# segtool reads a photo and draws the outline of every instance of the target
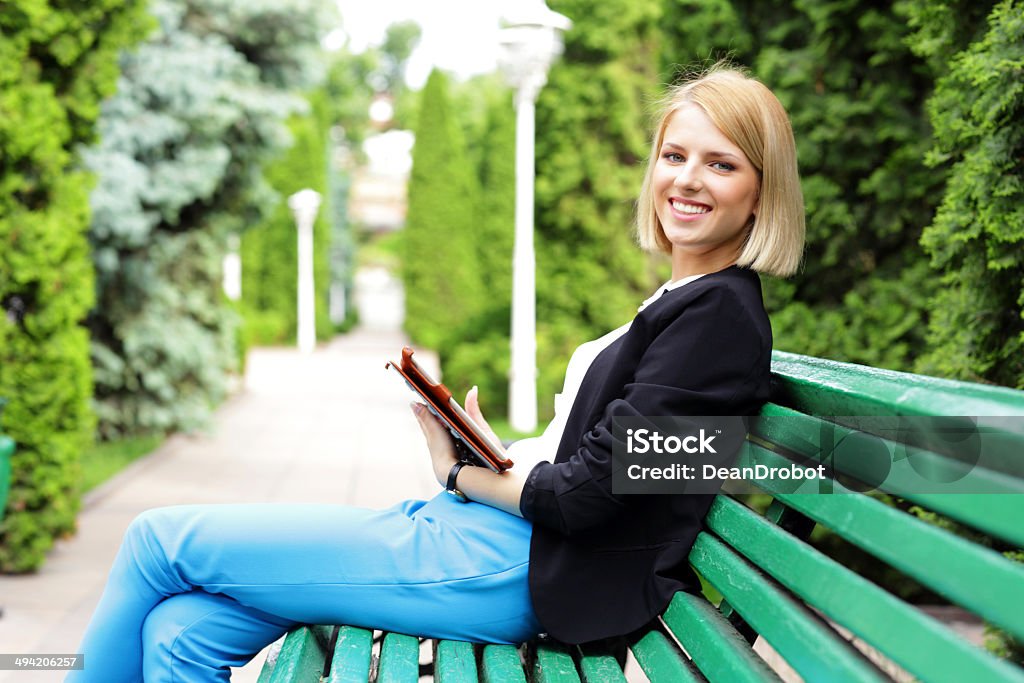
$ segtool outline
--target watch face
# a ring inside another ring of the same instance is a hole
[[[449,489],[445,489],[445,492],[455,497],[457,501],[464,503],[469,501],[462,492],[457,489],[447,488]]]

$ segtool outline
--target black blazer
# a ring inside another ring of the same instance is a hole
[[[662,612],[677,590],[699,591],[699,584],[686,559],[714,496],[710,495],[613,495],[612,490],[612,417],[620,416],[755,415],[768,397],[772,336],[757,274],[734,265],[668,292],[637,315],[626,333],[601,353],[588,370],[574,402],[553,463],[540,463],[530,471],[520,501],[521,514],[534,524],[530,555],[529,582],[534,610],[548,634],[566,643],[578,643],[624,634],[642,626]]]

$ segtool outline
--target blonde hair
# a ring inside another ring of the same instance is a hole
[[[765,274],[786,277],[796,272],[800,262],[805,238],[805,214],[797,167],[795,143],[788,115],[776,97],[766,86],[737,69],[718,64],[700,76],[671,89],[661,103],[658,124],[637,206],[637,231],[641,247],[650,251],[671,252],[672,247],[657,216],[652,180],[667,126],[673,114],[684,104],[697,104],[725,136],[740,148],[757,170],[760,178],[759,208],[740,251],[737,264]]]

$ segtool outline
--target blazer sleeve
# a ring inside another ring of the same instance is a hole
[[[570,536],[610,521],[628,505],[633,496],[612,494],[612,419],[618,417],[728,415],[746,415],[760,408],[762,386],[767,382],[771,344],[757,325],[754,312],[747,309],[740,297],[728,287],[711,287],[676,313],[676,318],[654,325],[659,329],[640,358],[632,381],[625,386],[623,396],[608,403],[599,421],[582,437],[578,450],[562,463],[540,463],[530,471],[520,499],[520,510],[526,519]]]

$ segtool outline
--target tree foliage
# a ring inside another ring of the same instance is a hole
[[[789,112],[795,133],[808,220],[807,249],[801,272],[789,282],[766,280],[766,294],[773,322],[776,348],[832,358],[906,370],[923,348],[929,291],[927,264],[916,243],[932,212],[944,178],[922,163],[930,132],[921,104],[932,87],[928,69],[905,45],[908,32],[904,18],[891,8],[837,0],[755,3],[733,2],[699,3],[675,0],[669,25],[673,30],[665,48],[666,64],[703,62],[729,56],[774,90]]]
[[[420,34],[416,23],[406,22],[388,26],[384,44],[356,56],[342,49],[330,57],[324,83],[307,95],[312,110],[289,121],[294,144],[270,164],[266,175],[271,186],[282,199],[303,188],[309,187],[321,193],[322,202],[314,228],[314,279],[316,287],[316,313],[317,337],[324,340],[334,332],[328,309],[331,285],[342,283],[347,299],[353,287],[355,241],[346,211],[349,167],[356,159],[339,162],[337,151],[351,158],[370,132],[368,111],[375,92],[402,93],[405,87],[400,76]],[[294,340],[296,332],[297,252],[295,222],[285,202],[281,200],[266,219],[244,235],[242,243],[243,284],[243,332],[246,343],[274,344]]]
[[[1024,389],[1024,168],[1021,163],[1024,154],[1024,6],[1020,1],[1005,0],[996,5],[988,19],[986,34],[952,56],[947,74],[940,78],[927,108],[936,133],[928,161],[933,168],[949,169],[949,180],[933,222],[925,230],[921,242],[941,276],[942,285],[932,305],[933,315],[928,332],[929,352],[919,363],[920,371],[971,380],[986,380]],[[942,21],[924,25],[916,37],[922,49],[934,50],[937,39],[925,39],[929,35],[949,35],[955,25]]]
[[[565,55],[550,70],[549,82],[538,99],[536,113],[536,221],[539,396],[549,397],[558,391],[570,353],[580,342],[597,337],[629,320],[657,282],[651,266],[634,244],[633,209],[649,144],[644,105],[657,78],[657,58],[660,47],[661,2],[656,0],[559,0],[550,6],[575,21],[572,30],[565,35]],[[551,404],[544,400],[538,405],[542,416],[551,414]]]
[[[225,391],[226,372],[234,363],[235,319],[220,293],[221,263],[230,236],[256,223],[278,198],[259,173],[266,156],[290,142],[284,119],[303,108],[303,101],[287,91],[317,77],[309,58],[324,18],[323,4],[315,1],[236,3],[219,0],[157,0],[151,5],[160,27],[138,50],[123,55],[118,95],[105,104],[101,120],[102,142],[85,156],[101,180],[92,197],[94,217],[90,235],[98,274],[98,305],[90,318],[96,379],[96,402],[102,436],[193,428],[201,425]]]
[[[413,153],[413,166],[408,188],[408,217],[403,234],[403,260],[402,277],[406,294],[406,329],[416,343],[442,350],[455,329],[478,312],[475,303],[481,286],[481,275],[474,251],[473,231],[477,229],[475,202],[477,190],[473,171],[466,162],[463,134],[452,111],[447,77],[435,69],[431,74],[422,92]]]
[[[330,338],[332,331],[328,311],[331,198],[327,186],[328,156],[328,126],[324,119],[323,92],[313,93],[314,105],[310,113],[294,115],[289,123],[293,143],[281,156],[267,165],[265,177],[280,199],[266,218],[243,235],[241,252],[243,272],[242,297],[246,343],[277,344],[294,340],[297,332],[297,236],[296,223],[285,198],[303,189],[313,189],[321,195],[321,202],[314,225],[314,267],[316,335],[318,339]]]
[[[112,93],[116,84],[118,51],[140,39],[151,27],[142,2],[105,0],[89,3],[29,0],[11,0],[0,5],[0,291],[0,395],[11,400],[4,414],[4,430],[19,443],[12,465],[12,482],[6,513],[0,526],[0,571],[28,571],[40,565],[55,536],[72,531],[78,504],[76,489],[78,454],[91,441],[94,419],[88,403],[92,392],[87,333],[81,324],[93,302],[93,273],[86,236],[89,219],[88,192],[93,179],[76,164],[75,146],[92,141],[101,100]]]
[[[496,80],[479,77],[466,83],[462,94],[457,96],[460,112],[475,114],[462,123],[469,140],[468,157],[477,174],[476,226],[472,233],[474,259],[479,270],[482,286],[473,293],[475,314],[462,321],[442,353],[445,382],[455,390],[467,389],[476,384],[489,414],[499,415],[507,411],[512,287],[512,263],[515,210],[515,114],[510,90]]]

